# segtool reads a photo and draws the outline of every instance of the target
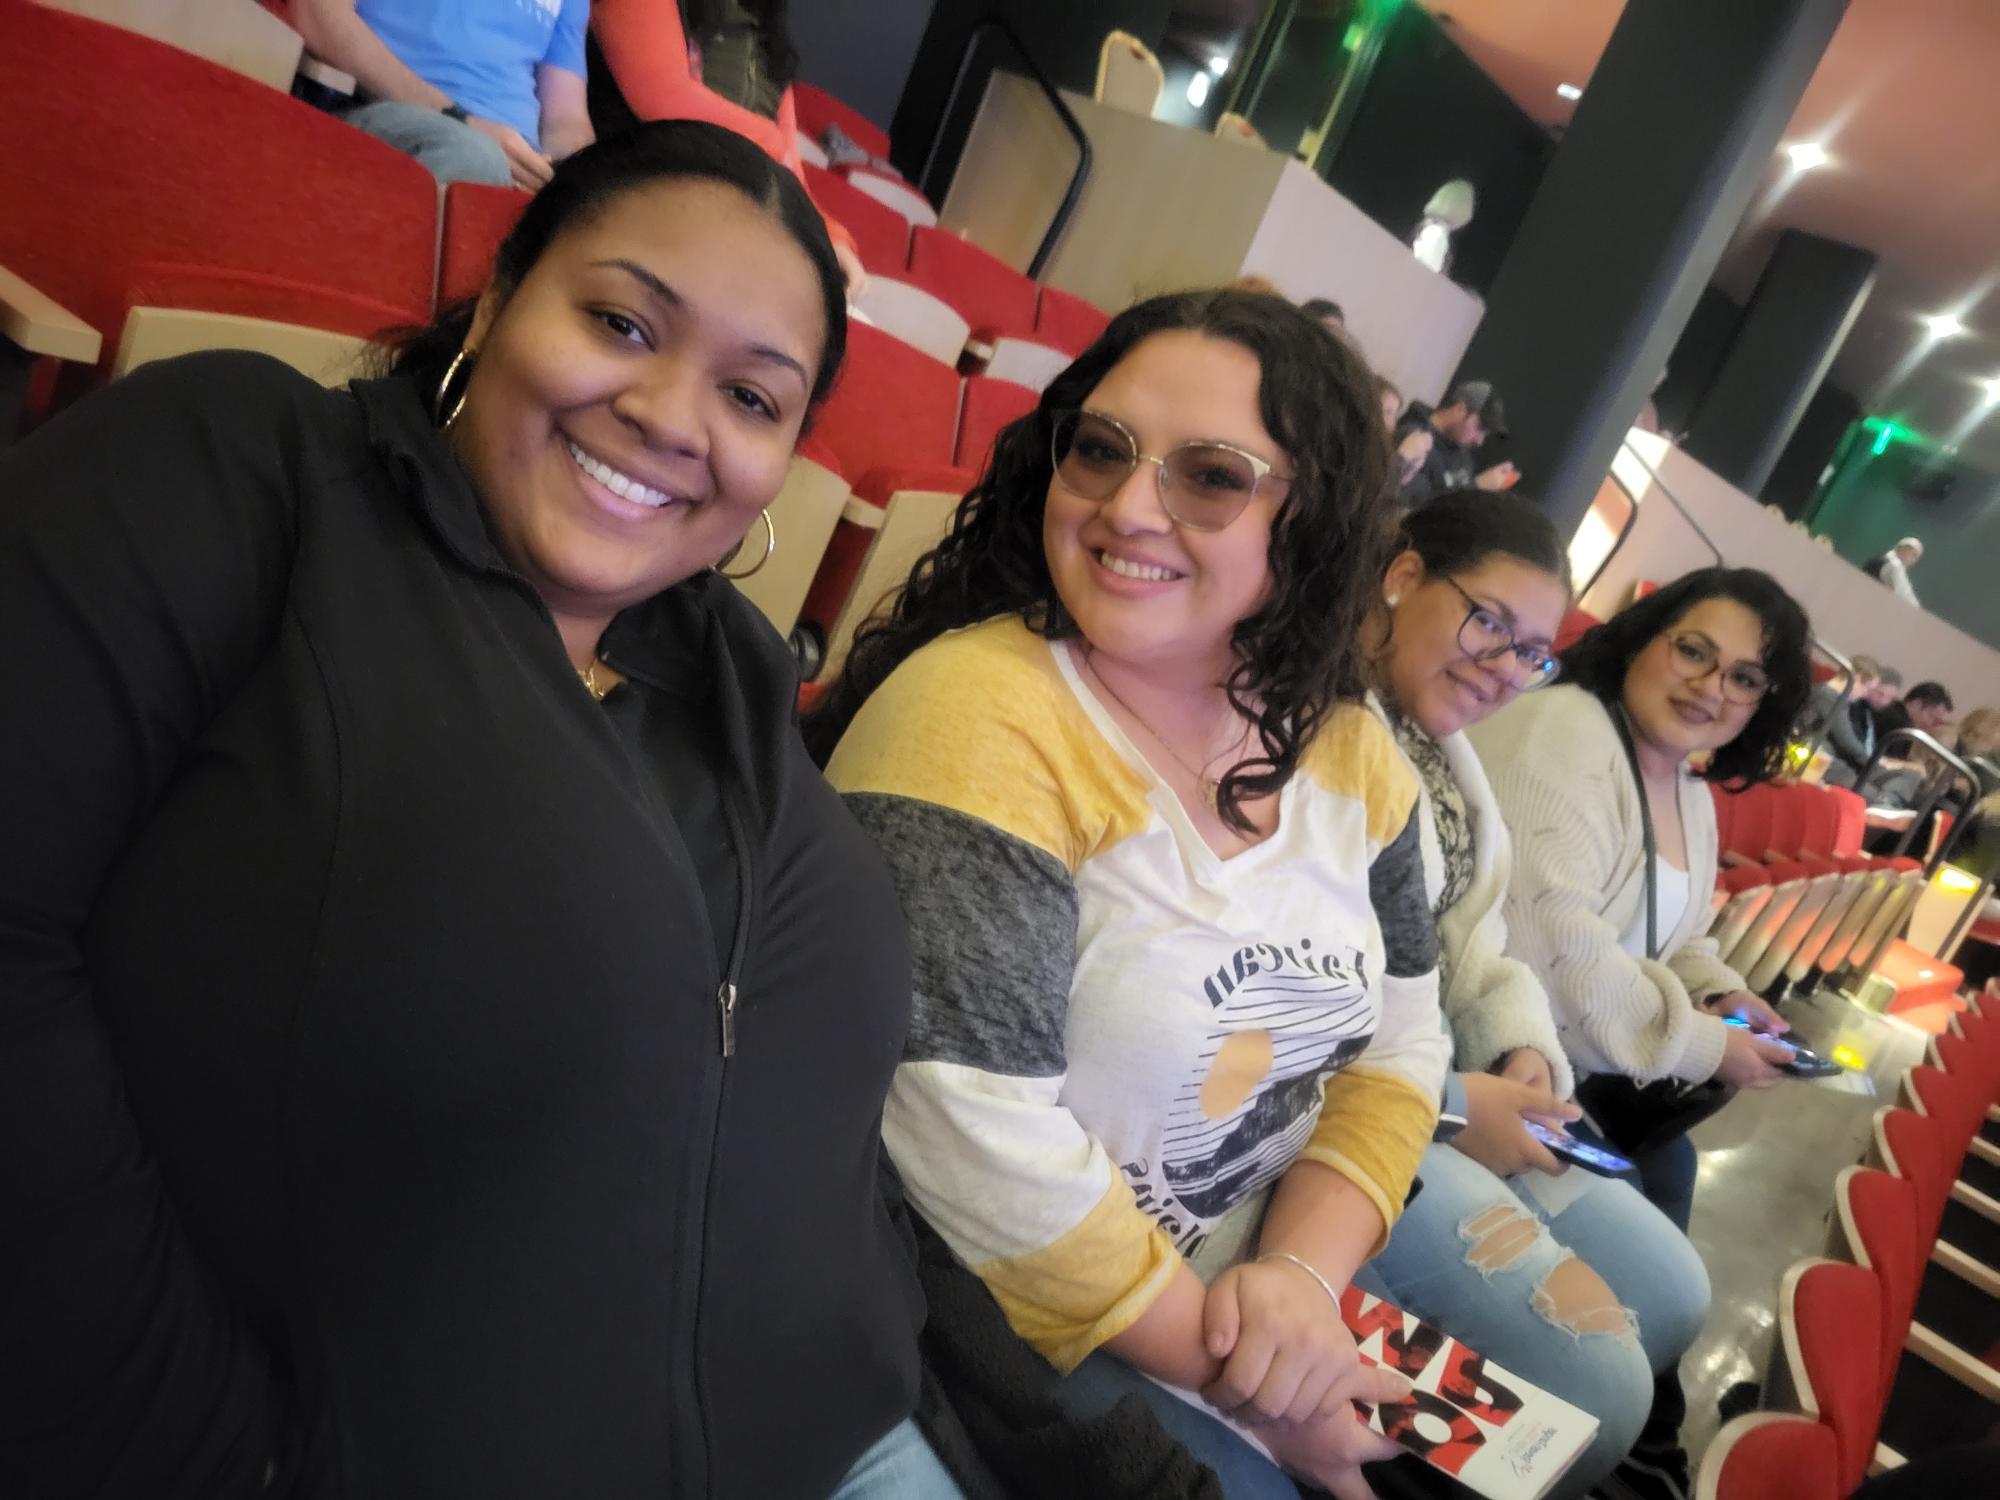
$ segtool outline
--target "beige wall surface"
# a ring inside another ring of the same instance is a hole
[[[1484,312],[1477,296],[1420,264],[1403,243],[1300,163],[1288,160],[1242,264],[1242,271],[1264,275],[1295,300],[1326,296],[1341,304],[1349,333],[1374,368],[1397,384],[1406,397],[1434,403],[1442,396]]]
[[[1641,498],[1631,535],[1582,604],[1600,617],[1616,611],[1638,579],[1665,581],[1714,560],[1711,552],[1660,490],[1663,484],[1714,542],[1728,565],[1760,567],[1777,578],[1806,608],[1817,634],[1845,655],[1868,654],[1901,670],[1907,683],[1936,679],[1950,690],[1960,715],[1979,705],[2000,704],[2000,653],[1933,615],[1906,603],[1817,541],[1660,438],[1634,430],[1614,467]]]
[[[1065,99],[1091,139],[1095,159],[1076,212],[1043,278],[1114,313],[1138,298],[1191,286],[1218,284],[1249,272],[1266,276],[1296,300],[1325,295],[1344,305],[1350,332],[1372,363],[1410,396],[1432,402],[1442,393],[1483,312],[1479,299],[1417,263],[1405,246],[1301,164],[1274,151],[1121,111],[1066,92]],[[1021,270],[1026,268],[1057,207],[1076,160],[1075,146],[1037,89],[1012,74],[994,72],[939,219]]]

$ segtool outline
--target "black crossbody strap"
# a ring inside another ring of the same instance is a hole
[[[1644,876],[1646,896],[1646,946],[1648,959],[1657,960],[1660,954],[1657,927],[1657,860],[1655,836],[1647,791],[1629,726],[1622,705],[1607,704],[1607,711],[1617,731],[1633,774],[1638,797],[1644,850]]]

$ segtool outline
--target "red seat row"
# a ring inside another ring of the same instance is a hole
[[[293,322],[359,336],[428,320],[434,305],[439,194],[428,171],[400,152],[294,99],[192,54],[119,28],[24,0],[0,1],[0,204],[0,263],[95,328],[104,338],[100,372],[108,372],[129,309],[154,304]],[[93,371],[66,371],[57,400],[94,384]]]
[[[2000,1388],[1994,1348],[1963,1348],[1952,1338],[1960,1329],[1994,1328],[2000,1277],[1992,1253],[2000,1243],[2000,1204],[1960,1174],[2000,1166],[2000,1150],[1981,1133],[2000,1100],[2000,1019],[1973,1011],[1960,1018],[1959,1031],[1935,1041],[1936,1066],[1914,1067],[1905,1080],[1910,1108],[1884,1108],[1874,1118],[1874,1154],[1884,1170],[1856,1166],[1841,1173],[1834,1197],[1842,1261],[1813,1259],[1796,1264],[1784,1277],[1778,1308],[1780,1339],[1764,1395],[1778,1410],[1749,1413],[1723,1426],[1704,1460],[1696,1493],[1710,1500],[1759,1500],[1778,1494],[1798,1500],[1843,1500],[1873,1471],[1990,1435]],[[2000,1012],[2000,995],[1988,990],[1986,1009]]]

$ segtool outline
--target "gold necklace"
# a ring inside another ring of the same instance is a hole
[[[1242,733],[1233,745],[1213,755],[1199,767],[1190,764],[1160,732],[1110,685],[1092,663],[1090,650],[1087,646],[1082,658],[1093,679],[1141,726],[1195,782],[1203,802],[1212,811],[1218,810],[1219,780],[1207,775],[1207,767],[1223,756],[1239,752],[1247,741],[1252,725],[1246,720]]]
[[[586,668],[576,670],[578,676],[594,700],[601,701],[609,690],[609,686],[600,686],[597,678],[598,658],[594,655]]]

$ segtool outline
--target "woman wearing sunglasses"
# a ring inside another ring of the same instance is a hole
[[[1541,507],[1520,497],[1468,491],[1442,496],[1403,519],[1400,548],[1382,581],[1382,646],[1374,671],[1378,706],[1422,784],[1421,837],[1427,888],[1439,931],[1441,989],[1456,1065],[1439,1134],[1419,1168],[1424,1191],[1410,1204],[1386,1248],[1357,1277],[1362,1287],[1425,1317],[1506,1367],[1591,1413],[1601,1424],[1589,1450],[1564,1474],[1556,1495],[1586,1494],[1623,1460],[1645,1427],[1656,1372],[1671,1369],[1699,1331],[1708,1305],[1707,1275],[1688,1240],[1630,1184],[1568,1168],[1531,1132],[1536,1127],[1563,1131],[1577,1116],[1571,1071],[1542,984],[1522,961],[1506,954],[1501,904],[1509,883],[1510,839],[1466,729],[1560,675],[1552,643],[1570,600],[1570,573],[1561,539]]]
[[[887,858],[912,928],[917,1017],[885,1114],[885,1138],[915,1208],[987,1287],[1070,1417],[1088,1422],[1132,1393],[1239,1499],[1296,1495],[1280,1464],[1346,1496],[1366,1492],[1354,1465],[1395,1451],[1357,1422],[1349,1401],[1393,1395],[1401,1378],[1360,1366],[1335,1298],[1398,1217],[1434,1121],[1447,1063],[1410,775],[1382,723],[1366,710],[1366,622],[1385,560],[1388,452],[1371,379],[1355,353],[1279,297],[1229,290],[1157,298],[1127,310],[1004,434],[947,539],[918,566],[888,616],[863,632],[809,739],[840,742],[828,774]],[[1203,1404],[1257,1426],[1278,1464],[1209,1414]]]

